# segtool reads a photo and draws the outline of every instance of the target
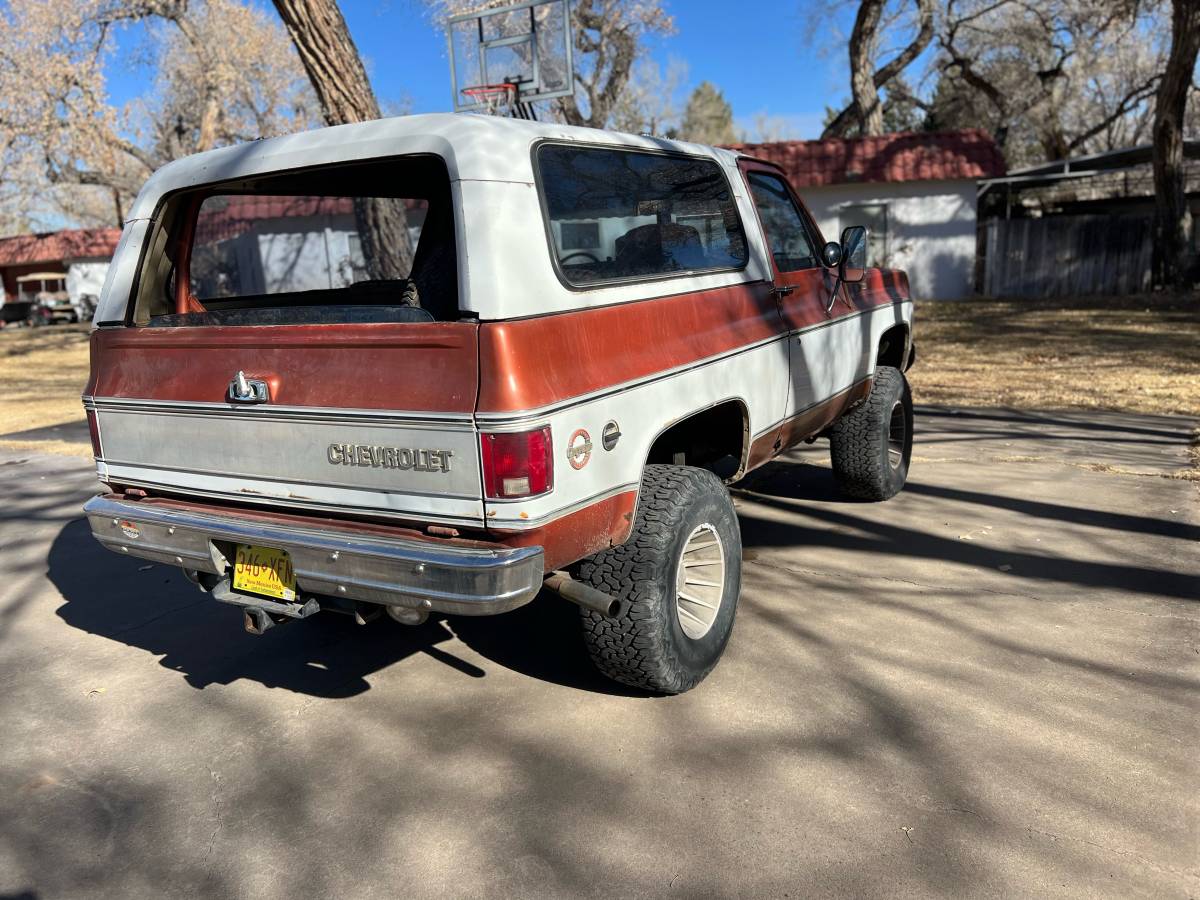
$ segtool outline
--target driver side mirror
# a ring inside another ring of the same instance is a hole
[[[849,283],[855,283],[863,280],[867,263],[867,229],[863,226],[852,226],[843,230],[841,237],[839,269],[839,273],[843,281]]]

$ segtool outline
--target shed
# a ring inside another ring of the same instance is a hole
[[[1034,297],[1140,293],[1151,289],[1156,204],[1152,145],[1141,145],[1044,163],[1010,172],[1007,176],[981,181],[978,192],[984,241],[980,288],[985,295]],[[1186,201],[1193,221],[1200,220],[1200,140],[1184,140],[1183,169]],[[1200,280],[1200,228],[1191,228],[1192,280]]]
[[[120,228],[104,228],[100,229],[77,229],[43,233],[26,234],[0,238],[0,302],[13,302],[18,295],[18,278],[45,270],[67,272],[67,289],[73,301],[78,301],[78,294],[98,295],[109,263],[120,237]]]

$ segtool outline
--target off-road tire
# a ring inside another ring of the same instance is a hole
[[[906,481],[911,456],[913,425],[911,390],[903,373],[894,367],[878,366],[871,390],[866,400],[840,418],[830,429],[830,446],[833,471],[842,491],[855,498],[876,501],[889,499],[902,489]],[[903,429],[902,436],[897,435],[897,429]]]
[[[731,635],[740,588],[741,538],[736,516],[726,486],[712,472],[688,466],[648,465],[643,475],[635,519],[629,539],[622,545],[590,557],[576,566],[576,578],[614,597],[628,601],[626,613],[615,619],[585,610],[581,613],[585,642],[594,664],[607,676],[626,685],[666,694],[683,693],[700,683],[716,665]],[[719,537],[724,566],[720,601],[708,631],[696,639],[685,634],[677,607],[677,577],[684,549],[698,528],[709,525]]]

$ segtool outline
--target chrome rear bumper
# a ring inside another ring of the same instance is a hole
[[[451,546],[409,538],[388,538],[331,529],[320,530],[258,521],[233,512],[216,514],[193,512],[101,495],[90,500],[83,506],[95,538],[109,550],[220,577],[231,574],[233,547],[237,544],[259,545],[287,551],[292,562],[300,595],[311,594],[473,616],[502,613],[528,603],[543,586],[543,552],[540,547],[487,549]]]

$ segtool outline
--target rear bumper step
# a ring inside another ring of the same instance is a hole
[[[486,615],[506,612],[530,602],[543,586],[543,552],[541,547],[489,549],[456,547],[413,539],[366,536],[331,529],[311,529],[263,522],[229,513],[197,513],[102,495],[89,500],[84,507],[94,537],[109,550],[224,578],[232,573],[233,546],[241,543],[281,549],[289,553],[302,603],[304,595],[322,595],[379,604],[465,615]]]

